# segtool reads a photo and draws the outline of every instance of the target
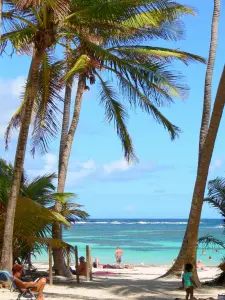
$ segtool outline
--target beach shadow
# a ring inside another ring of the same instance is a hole
[[[46,299],[57,299],[62,297],[60,286],[64,287],[63,298],[68,299],[77,299],[84,300],[88,299],[92,300],[103,299],[103,300],[110,299],[130,298],[143,300],[147,299],[154,300],[173,299],[178,298],[185,299],[185,292],[179,289],[182,283],[176,280],[158,279],[132,279],[130,274],[125,278],[119,276],[96,278],[89,282],[83,281],[79,284],[75,282],[71,283],[62,283],[56,284],[56,291],[46,291]],[[208,298],[210,289],[210,294],[214,294],[215,288],[210,288],[205,289],[204,287],[199,289],[195,292],[197,297]]]

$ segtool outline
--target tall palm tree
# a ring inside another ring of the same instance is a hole
[[[199,151],[199,155],[200,155],[204,145],[209,126],[211,112],[212,84],[213,73],[216,56],[218,40],[218,32],[220,13],[220,4],[221,0],[214,0],[214,8],[212,20],[211,35],[209,54],[209,55],[206,74],[205,80],[204,95],[203,108],[202,117],[202,121],[200,130]]]
[[[32,52],[32,60],[28,77],[27,86],[25,96],[25,104],[22,113],[22,119],[15,160],[15,169],[10,196],[7,208],[7,213],[4,232],[4,242],[2,252],[2,267],[10,270],[9,259],[11,255],[14,219],[16,203],[24,160],[29,128],[35,97],[37,96],[38,86],[37,74],[46,51],[52,48],[59,39],[57,35],[58,29],[63,23],[62,15],[65,20],[65,14],[56,8],[58,4],[63,2],[57,1],[44,0],[37,3],[26,1],[20,1],[21,5],[16,1],[6,0],[7,4],[6,7],[7,11],[3,15],[11,25],[7,28],[6,33],[1,37],[2,49],[4,49],[8,41],[12,44],[16,51]],[[72,4],[76,11],[69,16],[66,16],[66,20],[71,19],[76,20],[76,28],[83,28],[86,23],[86,28],[96,31],[99,28],[114,26],[114,22],[123,20],[125,14],[127,18],[137,13],[137,11],[142,12],[150,6],[156,8],[168,8],[167,1],[163,0],[150,2],[146,0],[139,0],[138,5],[136,1],[130,0],[128,6],[127,1],[121,1],[116,3],[108,0],[106,4],[101,1],[87,1],[75,0]],[[39,8],[34,8],[31,4],[37,4]],[[101,4],[102,8],[100,13],[99,4]],[[62,31],[59,38],[63,37]],[[81,30],[80,35],[85,34]]]
[[[208,175],[209,168],[217,135],[225,104],[225,91],[224,87],[225,83],[225,66],[224,68],[221,77],[217,93],[212,112],[208,131],[203,149],[199,163],[195,185],[193,193],[192,203],[187,227],[181,249],[177,259],[178,261],[164,276],[168,275],[182,269],[184,263],[192,263],[195,267],[196,263],[196,248],[198,240],[198,232],[200,221],[202,208],[203,204],[204,196]],[[195,275],[197,278],[197,273],[195,268]]]
[[[206,74],[205,83],[203,107],[202,118],[202,122],[200,130],[199,151],[199,157],[197,174],[195,186],[192,200],[192,204],[187,227],[182,245],[177,260],[173,266],[166,275],[177,271],[181,269],[184,263],[191,262],[195,265],[196,259],[196,248],[198,236],[198,232],[203,202],[206,183],[208,175],[208,170],[211,159],[211,156],[207,158],[206,162],[203,152],[207,149],[207,145],[206,140],[210,133],[211,129],[210,127],[215,116],[211,112],[212,78],[216,53],[218,37],[218,26],[220,14],[220,0],[214,0],[214,9],[212,21],[211,39],[210,44],[209,56]],[[213,149],[216,135],[212,140],[208,142]],[[203,167],[203,163],[205,170],[202,174]],[[214,111],[214,113],[218,114],[218,111]],[[215,99],[217,100],[219,96]],[[210,154],[210,151],[207,153]],[[197,272],[195,275],[197,276]]]
[[[45,55],[46,51],[56,44],[56,34],[60,19],[64,15],[60,13],[56,6],[56,2],[46,0],[41,2],[39,8],[34,8],[30,5],[24,8],[19,6],[17,1],[6,0],[5,10],[3,13],[3,20],[7,21],[4,24],[5,31],[1,38],[1,51],[4,50],[9,41],[17,52],[32,52],[32,58],[27,83],[24,108],[22,114],[23,121],[22,119],[15,160],[13,181],[9,200],[7,208],[7,213],[4,231],[4,239],[1,262],[2,267],[6,269],[10,269],[9,260],[12,251],[12,239],[16,202],[24,161],[26,146],[31,119],[34,101],[37,94],[38,81],[37,76],[41,63]]]
[[[150,38],[178,39],[181,35],[181,31],[174,31],[174,25],[180,15],[194,13],[191,9],[175,3],[168,8],[156,9],[151,6],[143,13],[138,12],[135,16],[129,17],[113,27],[99,26],[97,32],[84,27],[78,31],[77,35],[71,32],[72,38],[69,44],[73,44],[71,49],[68,43],[64,45],[67,51],[66,60],[72,64],[72,68],[66,75],[67,82],[65,94],[62,130],[60,147],[59,162],[58,192],[63,192],[66,180],[67,170],[72,143],[75,134],[79,119],[83,95],[87,88],[87,80],[92,84],[99,80],[101,87],[101,104],[105,105],[106,116],[109,121],[115,120],[117,132],[121,140],[125,153],[125,157],[129,160],[135,157],[132,141],[126,128],[126,122],[127,113],[125,107],[120,103],[117,95],[112,86],[108,82],[104,81],[101,74],[103,70],[114,75],[120,82],[120,92],[129,99],[131,106],[139,106],[148,113],[150,114],[170,132],[172,139],[177,135],[178,128],[168,121],[158,110],[154,103],[161,104],[163,100],[172,101],[172,95],[179,96],[184,88],[180,85],[176,84],[174,73],[167,72],[167,62],[173,59],[177,59],[186,63],[190,60],[203,61],[200,57],[185,52],[157,47],[143,46],[135,46],[134,42]],[[78,87],[75,102],[73,117],[69,126],[72,82],[75,76],[78,78]],[[61,238],[61,232],[60,223],[53,226],[53,233],[54,237]],[[56,269],[62,260],[61,255],[58,253],[54,255]],[[67,30],[74,30],[73,18],[67,25]],[[61,203],[56,203],[56,208],[59,212],[61,208]],[[81,35],[81,30],[84,34],[83,38]],[[45,138],[41,142],[46,143]],[[154,98],[154,102],[149,99]],[[58,252],[62,251],[58,248]]]
[[[176,50],[157,47],[143,46],[135,46],[135,43],[144,36],[153,38],[156,37],[178,38],[175,33],[172,34],[172,28],[168,27],[168,22],[177,18],[181,13],[185,13],[185,7],[178,6],[174,6],[168,19],[165,18],[165,10],[159,10],[157,13],[153,10],[149,9],[146,13],[146,19],[142,20],[140,14],[135,17],[136,25],[132,32],[115,32],[107,33],[107,38],[103,35],[98,36],[90,33],[86,35],[86,39],[81,39],[77,36],[75,50],[71,50],[70,56],[74,64],[70,72],[66,75],[66,79],[78,78],[78,85],[73,115],[70,127],[69,124],[69,108],[71,101],[71,80],[67,87],[65,96],[64,107],[64,118],[60,149],[58,187],[58,191],[63,192],[65,186],[67,171],[72,144],[78,123],[82,104],[83,93],[88,89],[87,82],[93,84],[98,81],[100,84],[100,104],[105,107],[105,111],[106,119],[110,122],[114,119],[117,132],[121,140],[125,155],[125,157],[128,161],[135,158],[135,154],[131,138],[126,128],[126,119],[128,115],[124,105],[120,101],[115,89],[109,82],[104,80],[101,73],[111,73],[118,82],[120,94],[126,99],[128,99],[128,105],[135,107],[138,106],[143,110],[150,114],[169,131],[172,139],[178,134],[178,128],[166,119],[157,108],[157,105],[161,103],[165,100],[172,101],[172,95],[180,96],[183,87],[177,84],[175,80],[174,73],[166,71],[168,66],[166,62],[169,60],[176,59],[186,62],[190,60],[203,61],[200,57]],[[125,30],[131,20],[122,21],[121,27],[124,26]],[[61,232],[60,225],[57,228],[55,237]],[[60,203],[56,203],[57,207],[60,212]],[[167,28],[164,27],[167,22]]]
[[[44,6],[36,10],[31,9],[15,10],[13,5],[8,5],[7,10],[3,16],[10,22],[12,27],[8,27],[5,34],[2,35],[1,41],[6,47],[7,42],[11,42],[13,46],[17,50],[27,51],[32,50],[32,59],[29,72],[26,91],[26,101],[23,114],[23,120],[21,124],[15,159],[14,170],[14,174],[12,182],[11,191],[8,203],[3,238],[4,241],[2,250],[1,265],[5,269],[10,269],[10,258],[12,251],[12,243],[16,202],[19,191],[23,167],[30,122],[31,122],[32,111],[35,97],[36,97],[38,85],[37,76],[43,58],[46,51],[56,43],[56,26],[58,22],[53,9],[49,6]]]
[[[80,1],[80,5],[84,8],[81,12],[89,10],[85,17],[85,22],[81,24],[77,24],[77,20],[76,16],[79,11],[76,2],[74,13],[67,17],[66,27],[70,29],[70,32],[67,31],[67,36],[74,36],[84,41],[87,34],[100,36],[104,33],[103,38],[110,32],[117,36],[116,41],[130,39],[136,36],[136,40],[152,37],[176,38],[177,36],[173,29],[168,30],[168,22],[175,19],[181,14],[194,13],[191,9],[180,5],[168,3],[168,1],[154,1],[150,3],[146,0],[140,0],[138,1],[129,1],[129,6],[127,1],[121,1],[117,3],[108,1],[107,3],[100,1],[88,1],[88,4],[84,1]],[[109,108],[108,113],[120,120],[120,125],[117,129],[125,146],[125,152],[128,157],[134,155],[132,144],[123,119],[125,116],[124,108],[115,101],[111,101],[114,107]],[[142,107],[149,112],[152,111],[159,120],[170,130],[173,138],[176,134],[177,128],[164,118],[151,103],[148,103],[146,95],[150,93],[146,91],[146,94],[137,93],[136,97],[142,100]],[[141,57],[147,58],[148,54],[142,55],[142,52],[147,49],[136,49],[134,53],[126,53],[127,49],[114,49],[120,56],[120,61],[123,62],[123,56],[128,56],[129,65],[131,65],[131,59],[134,59],[135,52],[139,56],[135,59],[139,65]],[[185,61],[189,55],[175,50],[173,56],[170,52],[166,57],[174,56]],[[165,56],[167,49],[153,49],[151,54],[157,61],[157,56],[164,51],[160,56]],[[144,86],[141,82],[143,77],[137,67],[133,69],[136,80],[139,84]],[[145,87],[145,91],[151,86],[151,91],[154,91],[148,77],[149,71],[146,66],[141,66],[145,69],[146,75],[146,80],[148,83]],[[98,50],[96,57],[105,55],[105,48],[93,49],[94,45],[92,42],[92,51],[96,52]],[[166,90],[162,91],[165,97],[171,98],[167,90],[172,88],[171,82],[165,82]],[[85,55],[81,54],[80,59],[76,61],[78,64],[83,62],[83,66],[81,70],[87,67],[85,60]],[[163,74],[163,65],[155,63],[155,68],[161,69]],[[78,72],[76,63],[72,70],[73,76]],[[76,107],[75,111],[79,116],[79,101],[76,101]],[[102,84],[105,92],[110,90],[102,80]],[[134,83],[128,88],[134,93]],[[76,121],[72,121],[73,129],[77,126]],[[38,135],[45,144],[44,135]],[[25,108],[20,111],[20,116],[24,115]],[[112,58],[114,54],[108,53],[111,60],[114,63]],[[78,90],[78,95],[82,95],[82,88]],[[59,254],[57,262],[63,262]],[[193,59],[201,59],[196,56],[189,56]],[[59,229],[57,235],[59,238],[62,230]],[[99,14],[99,5],[101,5],[101,14]],[[173,88],[173,92],[177,92],[176,89]],[[60,184],[58,190],[61,191]],[[85,43],[90,42],[88,39]],[[41,129],[45,128],[43,125]],[[121,63],[116,61],[117,64]],[[112,114],[114,109],[114,115]],[[62,162],[61,158],[59,161]],[[90,63],[92,69],[93,67]]]
[[[2,0],[0,0],[0,37],[1,39],[2,29],[2,3],[3,5]]]

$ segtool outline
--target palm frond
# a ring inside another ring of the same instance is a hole
[[[67,73],[64,78],[66,80],[68,80],[81,73],[85,71],[85,70],[89,64],[90,59],[85,53],[78,58],[72,68]]]
[[[200,246],[204,249],[216,249],[221,248],[225,249],[225,243],[223,241],[216,238],[211,235],[207,235],[205,236],[204,236],[200,238],[199,237],[198,243],[198,247]]]
[[[34,106],[33,123],[33,127],[31,143],[31,152],[33,156],[38,148],[42,154],[48,151],[49,147],[49,143],[55,138],[58,132],[59,128],[59,117],[58,117],[61,113],[58,107],[60,102],[64,100],[63,99],[60,94],[63,86],[60,84],[63,76],[63,63],[60,61],[55,61],[49,54],[45,54],[42,65],[39,72],[38,77],[38,91]]]
[[[206,61],[205,59],[200,56],[182,51],[174,49],[164,48],[160,47],[142,46],[131,46],[127,47],[122,46],[119,46],[109,49],[111,51],[118,52],[118,54],[126,55],[127,54],[129,59],[129,54],[135,55],[136,59],[142,60],[145,58],[145,59],[156,60],[162,61],[164,59],[168,61],[170,61],[174,59],[177,59],[187,64],[190,62],[198,62],[205,63]]]
[[[171,22],[183,15],[194,15],[196,14],[193,8],[187,6],[181,5],[175,2],[167,2],[167,7],[165,8],[160,7],[160,9],[151,9],[138,14],[128,19],[126,19],[121,23],[124,25],[131,26],[137,28],[145,28],[160,27],[163,23],[167,22]]]
[[[69,11],[69,7],[70,1],[68,0],[18,0],[17,3],[17,7],[20,9],[29,8],[33,8],[47,5],[45,6],[49,7],[54,10],[55,14],[61,17],[65,16],[68,12]]]
[[[5,136],[5,147],[7,151],[9,146],[9,145],[12,133],[13,133],[13,130],[15,130],[19,128],[21,124],[21,122],[25,109],[26,97],[24,93],[24,99],[20,106],[14,114],[11,119],[6,129]]]
[[[57,178],[56,173],[51,173],[53,174],[42,175],[44,176],[39,176],[35,178],[30,182],[27,179],[25,183],[21,188],[21,191],[22,195],[26,197],[31,199],[44,206],[48,206],[46,205],[49,204],[48,198],[49,200],[49,196],[55,189],[55,187],[53,183],[53,180]]]
[[[169,133],[172,140],[173,140],[177,137],[178,137],[180,130],[177,126],[174,125],[164,116],[162,114],[152,102],[140,91],[138,87],[133,85],[130,81],[125,78],[119,73],[117,73],[118,80],[120,85],[120,90],[124,98],[128,98],[131,106],[135,106],[135,107],[139,106],[142,110],[152,115],[154,119],[166,129]]]
[[[214,208],[225,218],[225,178],[221,178],[219,177],[215,179],[210,181],[209,180],[208,189],[208,194],[204,201],[211,205]]]
[[[124,152],[124,154],[125,158],[129,161],[133,160],[137,160],[132,142],[132,140],[128,132],[126,125],[126,121],[128,117],[128,115],[124,108],[122,104],[118,102],[118,99],[113,87],[109,85],[109,83],[104,81],[99,75],[100,74],[96,73],[100,81],[101,88],[100,93],[100,102],[105,108],[105,114],[106,118],[109,123],[113,120],[114,120],[115,126],[117,130],[117,133],[121,141]]]

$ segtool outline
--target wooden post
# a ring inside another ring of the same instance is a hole
[[[48,248],[49,248],[49,281],[50,285],[53,285],[53,281],[52,266],[52,247],[50,244]]]
[[[78,248],[76,245],[74,250],[75,252],[75,263],[76,273],[77,283],[80,283],[79,273],[79,269],[78,256]]]
[[[90,274],[89,272],[90,276],[90,280],[92,281],[92,263],[91,250],[90,251],[89,263],[90,269]]]
[[[90,247],[88,246],[86,246],[86,278],[88,282],[90,279]]]

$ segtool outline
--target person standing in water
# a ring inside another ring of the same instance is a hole
[[[122,260],[123,252],[118,246],[115,253],[116,261],[116,262],[120,264]]]

